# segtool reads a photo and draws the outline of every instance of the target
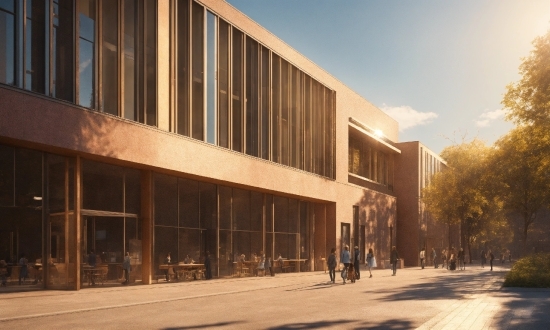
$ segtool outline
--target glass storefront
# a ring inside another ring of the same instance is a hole
[[[96,256],[96,262],[105,270],[101,280],[107,284],[119,284],[123,279],[122,261],[127,251],[130,255],[132,267],[130,282],[140,282],[142,278],[143,253],[149,249],[153,252],[151,264],[144,274],[164,274],[159,268],[168,252],[174,262],[183,262],[187,257],[201,264],[209,251],[214,276],[231,276],[237,259],[242,255],[248,260],[264,251],[268,257],[276,258],[279,254],[286,259],[309,259],[312,240],[313,203],[249,190],[154,173],[151,192],[142,189],[143,171],[93,161],[62,156],[0,144],[0,260],[5,260],[9,267],[8,285],[16,290],[32,288],[72,289],[87,286],[90,280],[86,271],[92,250]],[[153,241],[146,246],[142,243],[143,220],[140,216],[144,196],[150,194],[153,213]]]

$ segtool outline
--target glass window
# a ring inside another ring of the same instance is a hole
[[[232,192],[232,188],[227,187],[223,186],[219,186],[219,194],[220,218],[219,223],[220,229],[231,229],[231,206]]]
[[[219,20],[218,59],[218,117],[219,123],[218,130],[218,144],[223,147],[228,148],[229,146],[229,93],[229,32],[230,27],[228,23],[220,19]]]
[[[6,84],[15,85],[15,23],[14,0],[6,0],[0,2],[0,82]]]
[[[52,59],[52,71],[51,75],[52,87],[52,96],[61,99],[68,101],[74,101],[74,74],[73,65],[66,65],[74,62],[74,43],[73,34],[74,30],[73,11],[74,6],[72,0],[53,0],[53,14]]]
[[[259,72],[258,49],[258,43],[247,36],[246,41],[246,120],[246,153],[253,156],[258,156],[259,138],[259,101],[258,76]]]
[[[159,226],[155,226],[154,229],[154,270],[157,270],[158,275],[164,274],[163,270],[159,270],[159,265],[163,264],[167,254],[170,253],[172,261],[179,261],[180,259],[178,253],[180,249],[178,246],[178,229],[176,228]]]
[[[179,179],[179,209],[180,227],[199,228],[199,184],[197,181],[185,179]]]
[[[289,201],[289,209],[288,232],[291,233],[298,233],[299,231],[299,204],[298,200],[290,198]]]
[[[123,169],[120,167],[87,160],[82,161],[82,196],[84,209],[109,211],[118,212],[123,212],[123,187],[124,177]]]
[[[192,79],[192,137],[199,140],[203,140],[204,110],[204,27],[204,8],[195,2],[193,2],[192,7]]]
[[[95,98],[94,62],[95,63],[94,53],[96,9],[95,0],[79,0],[78,10],[79,8],[79,75],[79,95],[79,105],[90,108],[94,108]]]
[[[261,157],[266,160],[269,159],[269,138],[270,134],[269,123],[269,68],[269,51],[266,47],[261,47],[261,76],[260,81],[261,85],[260,90],[261,96],[260,94],[261,102],[260,100],[261,112]]]
[[[146,42],[145,43],[146,69],[145,75],[146,77],[145,81],[146,87],[146,99],[145,103],[146,107],[145,112],[146,117],[145,120],[145,124],[153,126],[157,126],[157,102],[156,97],[157,93],[156,78],[157,71],[156,64],[156,26],[157,28],[156,19],[157,14],[156,11],[156,0],[146,0],[145,5]]]
[[[102,1],[102,57],[101,61],[102,65],[102,102],[101,107],[102,111],[118,116],[118,27],[118,1]]]
[[[205,229],[217,229],[217,192],[216,185],[208,183],[201,182],[199,185],[200,197],[200,228]],[[209,252],[216,252],[213,250]]]
[[[126,168],[125,171],[125,188],[124,192],[125,196],[125,213],[140,214],[141,204],[141,190],[140,175],[140,171]]]
[[[216,16],[209,12],[207,12],[207,143],[216,144],[216,95],[215,91],[216,85],[216,51],[215,47],[216,43]]]
[[[251,230],[251,221],[250,214],[251,216],[250,207],[250,191],[246,190],[239,189],[233,188],[233,230]]]
[[[242,110],[243,102],[242,87],[243,79],[242,64],[243,56],[242,52],[243,44],[243,33],[233,28],[232,59],[232,148],[233,150],[242,152]]]
[[[124,28],[123,39],[124,55],[122,67],[123,67],[123,85],[124,97],[123,104],[124,118],[136,121],[138,118],[136,106],[136,51],[137,47],[136,28],[137,7],[134,0],[124,0]]]
[[[309,234],[308,227],[309,229],[308,212],[308,207],[309,203],[300,200],[300,258],[305,259],[309,259]]]
[[[181,228],[179,231],[179,257],[176,261],[183,262],[187,256],[188,256],[194,260],[198,263],[201,261],[201,245],[200,243],[201,233],[199,229],[195,229]]]
[[[288,198],[277,196],[273,196],[274,210],[274,228],[275,232],[288,232],[289,224],[288,226],[289,216],[289,207]]]
[[[306,75],[304,85],[304,125],[304,170],[311,172],[312,170],[312,153],[311,149],[312,145],[311,143],[312,139],[312,126],[311,103],[311,97],[310,99],[311,91],[311,78]]]
[[[189,0],[176,1],[177,9],[177,73],[176,71],[177,83],[176,103],[177,109],[177,133],[182,135],[189,136],[189,121],[190,117],[189,108],[189,32],[190,13],[189,15]]]
[[[281,119],[280,124],[281,126],[280,131],[281,135],[280,139],[281,143],[281,164],[290,165],[289,162],[289,93],[290,89],[289,70],[289,65],[287,61],[281,59],[281,83],[280,87],[281,91]]]
[[[273,195],[266,194],[266,205],[265,207],[266,211],[266,232],[273,232]]]
[[[42,0],[27,0],[26,6],[25,47],[25,88],[34,92],[45,93],[45,51],[46,47],[45,24],[45,6],[46,2]]]
[[[272,156],[271,160],[274,162],[280,163],[279,152],[280,120],[279,122],[280,114],[280,57],[275,54],[272,54],[272,110],[272,118],[271,122],[272,130],[271,128],[272,135],[271,140],[272,138]]]
[[[255,191],[251,191],[251,230],[256,231],[263,231],[263,221],[264,199],[264,194]]]
[[[14,151],[12,147],[6,146],[0,144],[0,206],[14,206]]]
[[[172,226],[177,228],[178,222],[178,185],[177,178],[165,175],[155,174],[154,177],[154,213],[155,225]]]

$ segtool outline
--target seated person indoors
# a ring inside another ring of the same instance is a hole
[[[187,254],[184,260],[184,264],[193,264],[195,261],[188,255]]]

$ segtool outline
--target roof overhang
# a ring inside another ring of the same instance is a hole
[[[373,134],[373,130],[366,125],[356,119],[352,117],[349,117],[349,126],[353,128],[360,133],[379,143],[382,146],[390,152],[401,154],[401,150],[387,142],[381,137],[374,133]]]

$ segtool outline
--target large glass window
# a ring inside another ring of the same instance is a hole
[[[176,110],[176,115],[177,121],[176,128],[176,132],[182,135],[189,136],[189,122],[190,118],[189,107],[189,62],[190,54],[189,37],[190,25],[189,2],[188,0],[176,1],[177,11],[176,36],[177,38],[177,49],[176,53],[177,61],[176,79],[177,77]]]
[[[45,85],[46,63],[45,59],[46,43],[45,28],[46,8],[46,2],[42,0],[27,0],[26,3],[25,41],[25,88],[34,92],[45,93]]]
[[[246,153],[253,156],[258,156],[259,146],[259,95],[260,95],[258,87],[259,73],[259,62],[258,43],[250,38],[246,38],[246,119]]]
[[[211,12],[207,12],[207,121],[206,125],[207,129],[207,143],[216,144],[216,69],[216,17]]]
[[[118,80],[119,82],[118,70],[118,2],[112,1],[102,1],[102,56],[101,61],[102,65],[102,93],[101,108],[104,112],[109,113],[114,115],[118,115]]]
[[[243,54],[242,47],[243,49],[243,33],[233,28],[232,57],[232,132],[232,148],[233,150],[242,152],[242,129],[243,125],[242,124],[243,89],[243,74],[242,70]]]
[[[261,47],[261,75],[260,82],[261,86],[260,88],[261,124],[261,157],[266,160],[269,159],[269,138],[271,130],[269,125],[270,121],[269,110],[269,90],[269,69],[270,65],[269,60],[269,51],[266,47]]]
[[[6,84],[15,85],[15,5],[14,0],[6,0],[4,1],[0,1],[0,82]]]
[[[275,162],[280,162],[279,154],[280,118],[280,100],[281,96],[280,85],[280,57],[272,53],[272,83],[271,87],[272,97],[272,107],[271,111],[272,115],[271,125],[272,129],[271,130],[272,134],[271,138],[272,142],[272,156],[271,160]]]
[[[193,2],[192,7],[192,137],[199,140],[203,140],[204,110],[204,27],[204,8],[195,2]]]
[[[157,23],[156,19],[157,15],[156,0],[146,0],[144,10],[145,22],[145,55],[146,59],[145,72],[145,77],[146,99],[144,103],[145,107],[145,117],[143,123],[153,126],[157,126],[157,83],[156,85],[157,64],[156,54],[157,50],[156,41]]]
[[[79,35],[78,70],[79,82],[78,104],[85,107],[94,108],[95,98],[95,71],[94,73],[95,59],[94,53],[95,45],[95,32],[96,10],[95,0],[79,0],[78,8],[79,12]]]
[[[74,101],[74,71],[72,63],[74,63],[74,40],[73,36],[74,26],[74,22],[73,15],[74,5],[72,0],[53,0],[53,33],[52,40],[53,44],[51,84],[52,96],[61,99],[68,101]]]
[[[281,115],[280,126],[281,160],[281,164],[290,165],[289,160],[289,154],[290,150],[289,145],[289,96],[290,88],[289,71],[290,67],[287,61],[281,59]]]
[[[220,19],[219,20],[218,56],[218,144],[222,147],[229,148],[229,122],[230,118],[229,113],[229,36],[230,25],[226,22]]]

